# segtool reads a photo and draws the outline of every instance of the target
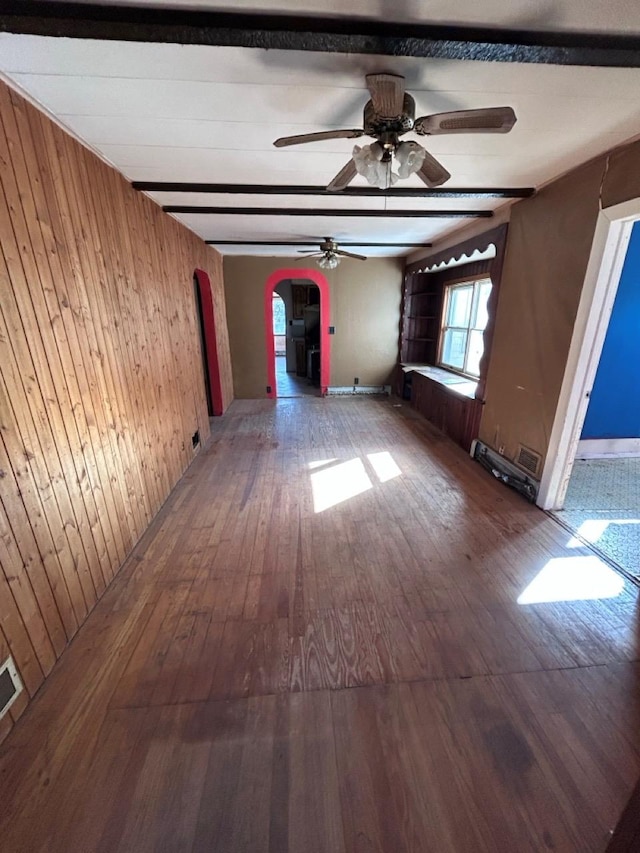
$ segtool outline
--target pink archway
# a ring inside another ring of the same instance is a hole
[[[277,398],[276,384],[275,351],[273,333],[273,291],[280,282],[286,279],[307,279],[318,286],[320,294],[320,388],[322,397],[327,394],[330,376],[330,337],[329,333],[330,317],[330,294],[328,282],[324,275],[318,271],[312,269],[288,268],[283,268],[277,270],[269,276],[266,282],[264,294],[264,308],[268,387],[267,398]]]

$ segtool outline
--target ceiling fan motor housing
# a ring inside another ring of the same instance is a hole
[[[385,117],[376,113],[371,100],[366,103],[364,110],[363,127],[366,135],[376,138],[384,134],[403,134],[413,129],[415,117],[415,102],[412,96],[405,92],[403,102],[403,111],[401,115],[393,117]]]

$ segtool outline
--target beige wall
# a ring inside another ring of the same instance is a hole
[[[480,427],[480,438],[510,459],[515,459],[519,443],[529,447],[545,457],[554,420],[599,210],[640,196],[640,142],[635,142],[593,160],[551,183],[532,198],[521,201],[512,207],[503,275],[496,317],[496,325],[486,390],[486,401]],[[460,243],[478,230],[476,225],[455,235]],[[441,242],[443,248],[451,244],[450,236]]]
[[[361,385],[389,385],[392,371],[397,359],[402,275],[402,259],[370,259],[365,262],[348,259],[342,261],[336,270],[322,271],[329,283],[331,300],[331,315],[329,323],[337,329],[331,340],[331,386],[352,385],[354,377],[358,377]],[[265,397],[267,381],[266,346],[264,332],[263,297],[266,278],[277,269],[291,267],[291,260],[280,258],[226,257],[224,263],[225,288],[235,396],[241,398]]]
[[[514,460],[520,443],[545,456],[554,419],[598,212],[598,193],[604,169],[604,159],[573,172],[545,188],[534,198],[521,202],[512,209],[491,359],[488,372],[484,410],[480,428],[480,439]]]

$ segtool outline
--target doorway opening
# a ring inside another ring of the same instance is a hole
[[[210,280],[207,273],[199,269],[194,272],[193,279],[196,311],[206,397],[209,417],[223,415],[222,389],[219,368],[213,301]]]
[[[312,270],[282,269],[271,275],[267,281],[265,289],[265,326],[267,349],[267,397],[325,396],[328,387],[330,358],[329,347],[329,286],[323,275]]]
[[[205,336],[203,309],[201,294],[197,275],[194,274],[193,280],[198,322],[198,327],[201,355],[207,405],[208,413],[211,418],[213,412],[213,408],[211,390],[211,386],[208,363]]]
[[[318,286],[301,278],[294,281],[284,280],[277,285],[273,293],[273,324],[276,380],[276,396],[283,397],[319,396],[320,377],[319,302]]]
[[[552,513],[575,534],[570,543],[578,547],[586,542],[628,574],[640,579],[640,567],[637,556],[640,552],[640,398],[637,392],[637,365],[640,360],[640,289],[637,285],[640,271],[640,198],[600,212],[548,453],[537,503]]]

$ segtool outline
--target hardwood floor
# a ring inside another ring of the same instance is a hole
[[[640,773],[640,693],[638,591],[577,543],[556,522],[501,485],[409,408],[386,399],[308,399],[236,402],[213,426],[213,442],[189,470],[0,750],[0,851],[35,851],[189,851],[297,853],[571,851],[603,851]],[[567,593],[592,599],[566,601]]]

